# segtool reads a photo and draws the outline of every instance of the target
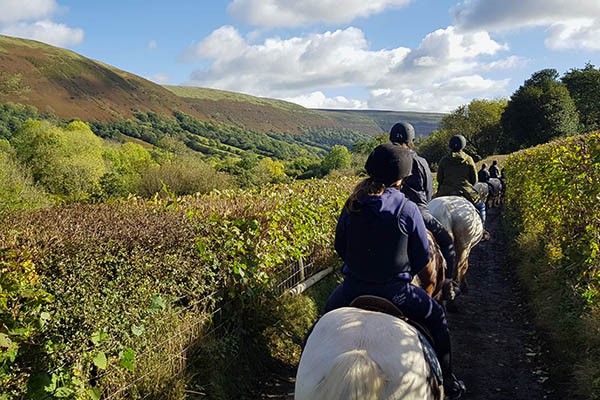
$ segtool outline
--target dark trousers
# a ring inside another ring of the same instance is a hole
[[[450,371],[450,338],[445,311],[442,306],[430,297],[426,291],[405,280],[397,279],[385,284],[375,284],[357,280],[347,275],[343,283],[336,288],[327,301],[325,312],[349,305],[353,299],[361,295],[372,295],[386,298],[398,307],[407,318],[423,326],[429,330],[435,343],[433,345],[441,364],[445,377]]]

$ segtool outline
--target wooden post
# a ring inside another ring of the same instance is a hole
[[[302,257],[300,257],[299,260],[300,278],[300,282],[303,282],[305,279],[305,271]]]

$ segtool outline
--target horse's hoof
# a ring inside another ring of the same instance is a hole
[[[461,291],[458,284],[454,281],[450,279],[446,279],[443,284],[442,293],[442,299],[446,300],[451,302],[455,300],[457,296],[461,294]]]
[[[492,238],[491,237],[490,233],[486,230],[484,230],[483,233],[481,241],[488,241]]]

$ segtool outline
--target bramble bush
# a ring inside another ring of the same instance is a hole
[[[323,268],[336,261],[332,249],[333,232],[338,214],[355,181],[349,177],[332,180],[312,180],[245,190],[226,190],[191,196],[156,196],[150,201],[136,198],[102,204],[74,204],[34,210],[0,214],[0,261],[5,265],[12,262],[9,253],[22,255],[18,265],[34,265],[37,278],[35,290],[53,300],[37,304],[35,309],[18,308],[12,315],[23,321],[42,318],[44,323],[36,328],[28,346],[19,347],[20,354],[10,364],[11,371],[28,371],[17,383],[14,373],[6,378],[16,389],[4,394],[5,398],[135,398],[180,399],[190,390],[204,393],[211,398],[240,398],[272,359],[299,357],[301,335],[316,318],[315,308],[301,299],[281,298],[279,284],[286,275],[285,267],[301,258]],[[7,324],[9,314],[3,312],[1,334],[10,335]],[[1,357],[11,357],[0,344]]]
[[[521,278],[530,291],[534,307],[540,322],[551,334],[556,346],[559,373],[573,374],[577,384],[573,386],[577,394],[587,399],[600,399],[600,366],[597,362],[600,357],[600,156],[600,132],[587,135],[570,137],[515,153],[508,158],[505,164],[507,188],[505,215],[511,233],[516,245],[515,254],[519,264],[518,270]]]

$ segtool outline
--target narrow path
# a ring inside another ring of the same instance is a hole
[[[467,392],[462,399],[469,400],[556,400],[564,398],[553,390],[543,361],[542,340],[538,337],[514,275],[514,269],[507,259],[507,244],[500,220],[500,209],[488,210],[487,230],[492,234],[491,240],[479,244],[472,250],[468,275],[469,291],[461,295],[457,302],[458,310],[448,315],[452,338],[455,373],[466,382]],[[264,399],[293,400],[294,370],[280,370],[273,374],[272,378],[264,387],[264,391],[255,398]]]
[[[544,367],[540,342],[514,275],[514,267],[510,265],[507,255],[507,243],[501,224],[500,209],[496,208],[488,211],[487,229],[491,234],[491,240],[478,244],[471,252],[468,275],[469,291],[459,298],[457,312],[449,313],[448,317],[452,337],[455,373],[467,384],[467,393],[464,398],[470,400],[480,400],[559,399],[548,385],[549,378]]]

